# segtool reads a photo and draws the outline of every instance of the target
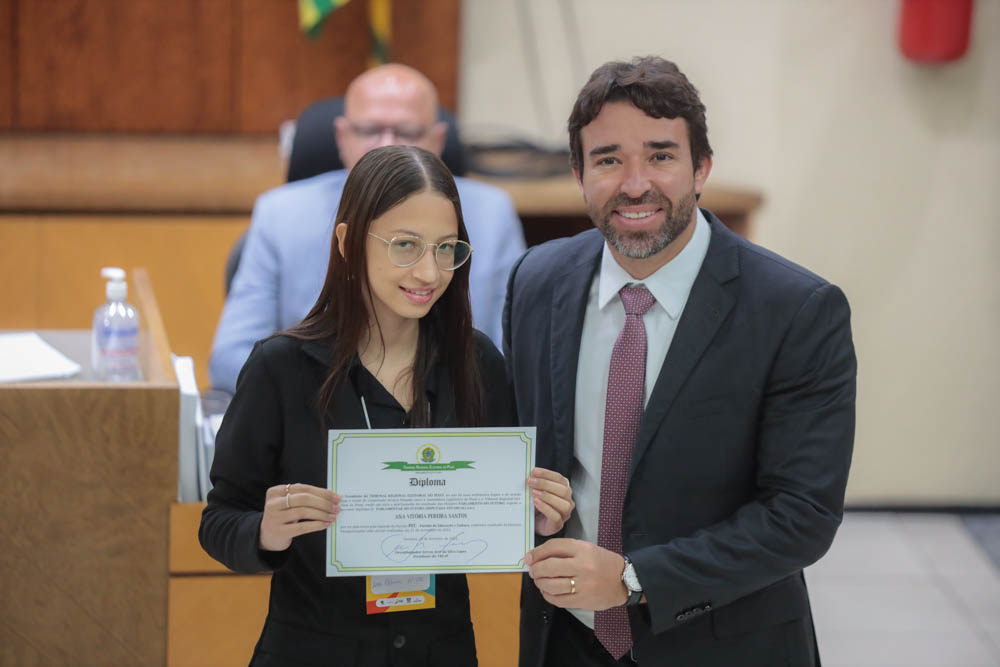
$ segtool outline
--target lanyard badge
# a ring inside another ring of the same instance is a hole
[[[434,608],[436,599],[436,575],[425,573],[415,574],[375,576],[366,576],[366,610],[368,615],[390,612],[407,611]]]

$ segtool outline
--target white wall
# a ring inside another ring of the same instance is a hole
[[[906,61],[897,47],[898,0],[630,0],[570,0],[578,30],[567,28],[559,1],[466,0],[463,7],[460,116],[468,138],[498,136],[497,128],[550,145],[566,145],[565,121],[577,91],[591,71],[604,61],[654,53],[675,61],[697,86],[708,109],[709,134],[715,153],[712,180],[759,188],[766,200],[755,220],[754,239],[843,286],[851,302],[859,368],[858,432],[848,501],[860,503],[1000,504],[1000,137],[1000,0],[979,0],[975,8],[971,46],[963,61],[930,68]],[[518,7],[526,8],[534,27],[539,66],[529,62]],[[532,72],[537,72],[545,95],[533,97]],[[582,64],[569,54],[582,52]]]

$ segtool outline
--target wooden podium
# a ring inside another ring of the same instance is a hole
[[[140,348],[145,381],[130,383],[89,382],[89,330],[39,332],[85,368],[79,379],[0,385],[0,513],[3,517],[4,548],[0,550],[0,665],[165,665],[166,656],[168,509],[177,496],[179,394],[169,355],[166,336],[146,271],[133,270],[130,298],[140,312]]]

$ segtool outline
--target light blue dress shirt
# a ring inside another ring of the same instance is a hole
[[[280,186],[261,195],[255,204],[244,250],[220,319],[213,343],[209,369],[213,388],[234,392],[237,377],[255,341],[300,322],[318,298],[327,273],[334,221],[347,175],[347,170],[338,170]],[[525,249],[523,231],[510,197],[501,189],[479,182],[456,177],[465,221],[474,253],[471,261],[470,292],[474,326],[484,332],[500,347],[502,334],[501,321],[507,278],[512,266]]]

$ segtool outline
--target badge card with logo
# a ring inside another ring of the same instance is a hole
[[[381,575],[386,579],[417,573],[506,572],[526,570],[523,557],[534,545],[534,513],[531,494],[526,482],[535,461],[535,428],[510,428],[369,430],[330,430],[328,444],[328,486],[342,497],[340,515],[326,532],[326,576]],[[375,576],[368,586],[369,596],[397,593],[397,597],[433,596],[433,580],[428,589],[382,590]]]
[[[421,573],[419,574],[366,576],[366,605],[368,614],[430,609],[435,607],[435,574]]]

